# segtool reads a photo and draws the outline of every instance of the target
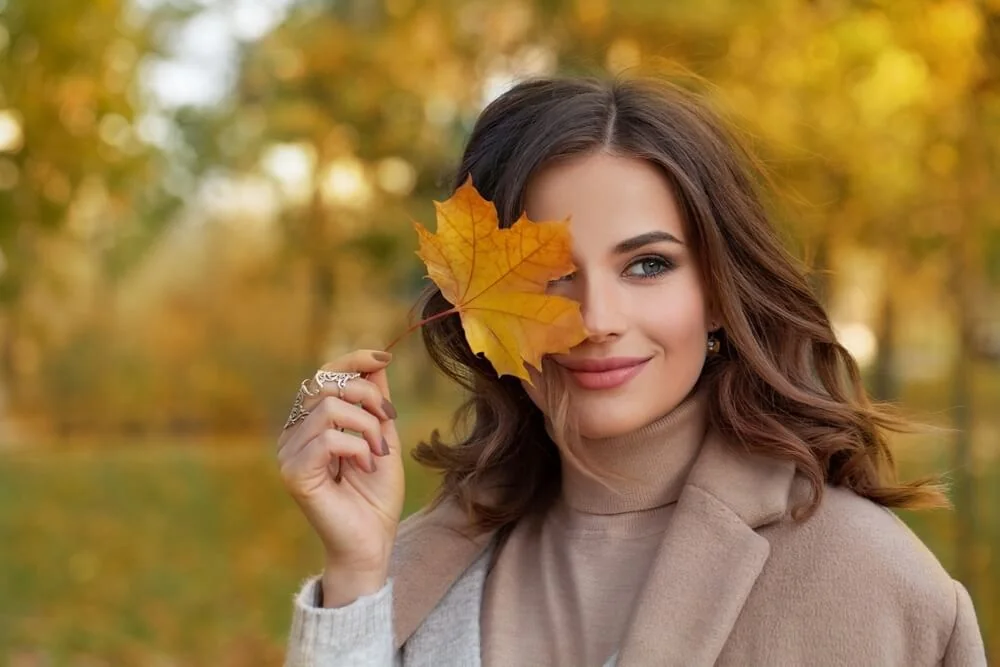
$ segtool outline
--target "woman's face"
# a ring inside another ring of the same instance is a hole
[[[589,337],[567,354],[549,357],[566,370],[572,407],[583,438],[616,437],[640,428],[675,408],[690,393],[700,374],[706,357],[708,332],[715,329],[695,258],[688,246],[682,218],[667,178],[652,164],[640,159],[595,153],[545,167],[530,180],[524,197],[527,216],[535,221],[571,219],[575,273],[550,285],[549,292],[579,301]],[[532,399],[544,413],[544,376],[529,367],[535,386],[523,385]]]

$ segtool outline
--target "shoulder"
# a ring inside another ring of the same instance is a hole
[[[971,600],[962,585],[953,580],[935,556],[895,513],[843,488],[827,487],[817,511],[808,519],[796,522],[789,516],[756,529],[770,544],[770,554],[750,594],[734,636],[745,642],[741,646],[760,646],[762,636],[766,638],[764,651],[784,651],[789,655],[811,655],[821,646],[831,664],[904,664],[985,665],[983,645]],[[808,484],[799,478],[793,485],[788,504],[791,508],[808,498]]]
[[[840,605],[840,611],[858,610],[858,620],[893,623],[897,627],[915,628],[935,634],[945,643],[955,625],[960,601],[956,583],[931,551],[895,513],[846,489],[827,486],[817,512],[806,521],[796,522],[789,518],[759,531],[771,542],[771,571],[776,578],[800,582],[828,603]],[[797,500],[805,497],[805,484],[797,482],[793,497]]]

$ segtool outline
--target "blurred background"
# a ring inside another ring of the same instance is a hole
[[[1000,662],[1000,117],[1000,0],[670,0],[0,0],[0,666],[280,665],[295,588],[322,565],[320,547],[278,480],[272,448],[299,381],[325,360],[358,346],[381,347],[406,328],[409,310],[424,279],[410,220],[433,224],[432,199],[443,199],[465,137],[482,106],[523,77],[548,73],[654,73],[702,90],[767,163],[780,193],[777,223],[808,266],[844,342],[860,360],[871,392],[944,431],[895,439],[905,475],[946,474],[957,510],[903,515],[954,575],[970,587],[993,660]],[[398,345],[390,376],[406,444],[448,423],[460,396],[431,369],[415,335]],[[426,501],[435,481],[412,466],[406,511]]]

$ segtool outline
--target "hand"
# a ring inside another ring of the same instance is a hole
[[[323,370],[363,373],[363,377],[348,381],[339,398],[336,383],[325,383],[319,395],[305,398],[304,407],[309,413],[303,420],[283,431],[278,440],[277,456],[286,489],[300,507],[322,542],[326,553],[326,568],[323,585],[325,606],[349,602],[360,595],[375,592],[384,583],[402,508],[405,488],[400,444],[394,422],[395,410],[390,402],[386,371],[391,356],[386,352],[359,350],[323,366]]]

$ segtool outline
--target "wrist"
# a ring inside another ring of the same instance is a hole
[[[317,604],[324,608],[333,608],[345,606],[364,596],[371,595],[378,592],[385,584],[388,578],[388,571],[386,567],[370,571],[361,571],[354,569],[349,569],[336,565],[327,565],[320,580],[320,599]]]

